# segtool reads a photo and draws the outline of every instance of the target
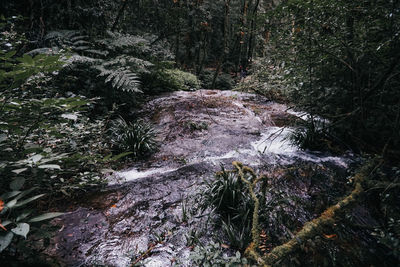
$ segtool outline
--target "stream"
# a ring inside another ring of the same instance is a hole
[[[314,173],[322,171],[340,176],[339,183],[346,184],[347,170],[352,163],[354,156],[349,153],[340,157],[316,152],[303,151],[292,145],[289,140],[290,133],[296,128],[296,121],[306,118],[304,114],[293,111],[283,104],[278,104],[258,95],[233,91],[200,90],[192,92],[181,91],[169,93],[155,97],[146,103],[139,115],[154,124],[161,144],[159,150],[148,160],[136,163],[131,168],[114,173],[108,178],[109,184],[107,189],[90,197],[87,202],[56,221],[62,227],[53,241],[53,245],[48,253],[56,256],[66,266],[91,266],[96,265],[119,266],[129,266],[152,246],[152,250],[144,258],[143,266],[171,266],[176,259],[187,259],[191,249],[188,245],[188,232],[201,223],[201,219],[192,218],[187,223],[182,219],[185,207],[182,203],[199,191],[203,182],[213,178],[215,172],[221,170],[221,165],[229,169],[233,161],[239,161],[253,168],[259,173],[266,173],[290,166],[306,166],[298,169]],[[271,186],[284,195],[295,196],[305,203],[311,201],[313,207],[290,209],[290,204],[285,211],[292,217],[292,223],[298,227],[317,216],[328,205],[334,203],[335,199],[317,199],[317,195],[333,188],[340,188],[335,192],[339,196],[344,193],[345,188],[329,180],[313,181],[311,175],[299,175],[299,179],[284,180],[280,175]],[[290,236],[291,231],[287,228],[275,225],[271,220],[271,228],[283,236]],[[210,239],[213,231],[210,227],[210,232],[201,237],[205,240]],[[269,199],[274,198],[272,191]],[[188,259],[185,266],[190,266]]]

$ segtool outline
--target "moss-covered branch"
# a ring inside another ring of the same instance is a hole
[[[321,216],[305,224],[301,230],[290,240],[284,244],[276,247],[270,252],[263,256],[258,253],[259,237],[258,212],[259,212],[259,201],[254,191],[255,186],[263,177],[257,177],[252,169],[245,167],[240,162],[233,162],[233,164],[237,170],[240,177],[248,186],[251,195],[255,204],[253,215],[252,235],[253,241],[248,247],[245,252],[246,255],[254,260],[259,264],[263,266],[270,266],[274,264],[299,248],[301,244],[321,233],[325,227],[333,225],[337,219],[342,214],[356,202],[364,192],[364,188],[370,174],[381,163],[377,160],[372,160],[361,168],[359,172],[354,175],[353,180],[355,185],[353,191],[346,197],[334,205],[325,210],[321,215]],[[249,181],[244,177],[247,172],[253,177],[253,181]]]

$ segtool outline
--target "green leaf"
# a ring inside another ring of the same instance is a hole
[[[128,155],[133,154],[133,152],[123,152],[125,153],[121,153],[115,156],[108,160],[111,161],[116,161]]]
[[[11,242],[14,235],[12,232],[8,232],[8,233],[1,235],[0,236],[0,253],[5,249],[8,247]]]
[[[31,56],[26,54],[21,58],[19,58],[19,61],[28,65],[34,65],[34,62]]]
[[[5,221],[0,223],[5,227],[13,222],[9,220]]]
[[[14,205],[14,207],[20,207],[29,203],[35,200],[44,196],[46,194],[40,194],[22,201],[17,203],[17,204]]]
[[[14,234],[22,236],[26,239],[26,236],[29,232],[30,228],[29,224],[25,223],[18,223],[16,227],[10,230],[14,233]]]
[[[112,156],[112,153],[109,154],[104,158],[103,159],[104,162],[108,161]]]
[[[37,222],[50,219],[63,215],[65,213],[56,212],[52,212],[50,213],[46,213],[36,217],[30,219],[29,222]]]
[[[14,179],[10,184],[10,189],[16,191],[20,190],[23,186],[25,182],[25,178],[21,177],[18,177]]]
[[[22,193],[16,197],[16,200],[18,200],[24,197],[36,189],[36,187],[34,187],[27,190],[23,191],[22,192]]]
[[[4,59],[8,59],[12,57],[16,54],[16,51],[12,50],[14,51],[11,51],[7,53],[6,53],[4,57],[6,58]]]
[[[24,211],[23,213],[19,215],[16,219],[16,222],[18,222],[25,219],[26,218],[31,214],[31,211]]]
[[[42,165],[38,166],[38,168],[43,169],[57,169],[61,170],[61,167],[59,165],[53,164],[44,164],[46,165]]]
[[[4,134],[0,134],[0,143],[5,141],[9,138],[6,137],[8,136]],[[0,75],[1,77],[1,72]]]
[[[12,170],[13,173],[19,174],[27,170],[29,168],[22,168],[20,169]]]
[[[40,161],[43,157],[42,155],[38,154],[37,154],[33,156],[28,159],[28,160],[33,162],[35,164]]]
[[[13,191],[5,193],[0,196],[0,199],[5,200],[13,197],[16,196],[22,192],[20,191]]]
[[[7,208],[11,208],[15,206],[17,202],[17,199],[14,199],[9,202],[7,202],[6,206]]]

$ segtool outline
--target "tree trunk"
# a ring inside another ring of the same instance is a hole
[[[115,20],[111,28],[111,31],[115,31],[121,17],[122,16],[127,4],[129,0],[122,0],[121,7],[119,10]]]
[[[254,7],[252,15],[251,26],[249,41],[249,46],[247,58],[247,61],[251,63],[252,61],[254,46],[254,37],[256,28],[257,12],[260,1],[261,0],[257,0],[257,1]]]
[[[223,45],[223,50],[221,54],[220,58],[217,64],[216,70],[214,75],[212,84],[212,88],[215,88],[216,81],[218,77],[219,73],[221,69],[221,66],[225,60],[228,53],[228,44],[227,46],[228,38],[228,33],[230,5],[230,0],[225,0],[225,8],[224,25],[223,29],[224,29],[223,35],[224,37]]]

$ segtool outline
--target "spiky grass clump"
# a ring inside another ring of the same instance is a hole
[[[151,125],[142,121],[131,122],[127,122],[121,117],[113,121],[110,130],[110,139],[112,145],[119,150],[122,151],[132,152],[132,156],[137,159],[142,158],[149,155],[157,150],[158,144],[156,137],[156,133]]]
[[[203,191],[201,199],[201,206],[205,209],[211,207],[216,215],[218,216],[218,222],[221,227],[231,246],[243,251],[251,241],[251,234],[252,212],[254,209],[254,203],[250,195],[246,185],[241,179],[237,172],[227,171],[222,167],[222,171],[218,172],[215,179],[206,185],[206,189]]]

